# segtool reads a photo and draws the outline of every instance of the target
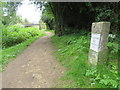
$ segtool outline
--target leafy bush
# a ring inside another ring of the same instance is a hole
[[[118,52],[120,49],[118,46],[119,44],[111,42],[108,42],[109,53],[109,57],[110,59],[115,61],[116,60],[118,59]]]
[[[95,68],[96,67],[90,67],[90,68],[86,70],[86,76],[90,77],[91,79],[90,78],[91,86],[92,86],[96,84],[97,83],[104,85],[104,87],[111,88],[118,88],[118,78],[117,65],[113,65],[115,64],[113,63],[108,64],[111,65],[111,71],[108,67],[102,66],[103,69],[104,67],[104,70]]]
[[[46,25],[47,29],[51,29],[50,30],[54,29],[54,24],[55,24],[54,20],[54,16],[52,12],[51,14],[51,8],[48,3],[45,4],[46,10],[43,10],[41,19],[42,19],[43,22],[47,24]]]
[[[38,36],[36,36],[25,41],[19,44],[6,48],[5,47],[2,51],[2,57],[1,58],[3,59],[0,59],[0,72],[3,71],[5,66],[18,55],[21,53],[22,53],[23,49],[24,50],[32,43],[37,39],[40,37],[45,35],[46,34],[42,31],[40,31],[40,35]]]
[[[65,34],[68,35],[66,34],[78,33],[78,30],[82,29],[82,28],[87,30],[89,33],[91,29],[90,29],[92,22],[107,21],[111,22],[111,28],[110,33],[114,33],[119,36],[119,33],[116,32],[119,31],[120,21],[118,18],[119,17],[120,9],[117,7],[120,6],[120,3],[116,2],[100,2],[102,3],[94,2],[81,2],[77,3],[73,2],[58,2],[56,3],[48,2],[46,6],[45,4],[45,12],[47,17],[44,17],[44,20],[48,21],[48,17],[50,20],[50,17],[51,13],[53,18],[54,16],[54,22],[55,27],[54,28],[57,35],[61,36]]]
[[[40,33],[41,32],[37,29],[39,28],[33,27],[24,28],[21,24],[17,24],[15,25],[6,27],[6,26],[3,27],[2,32],[2,38],[3,42],[2,40],[2,46],[5,47],[13,46],[14,45],[22,42],[35,36],[38,36]]]

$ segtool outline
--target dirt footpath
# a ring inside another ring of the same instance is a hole
[[[54,56],[53,54],[54,50],[54,46],[52,45],[50,37],[52,36],[52,33],[48,32],[46,32],[47,35],[42,37],[37,40],[32,44],[20,55],[6,67],[4,72],[2,74],[2,87],[5,88],[52,88],[50,87],[55,86],[55,82],[63,75],[64,75],[65,69],[56,61]]]

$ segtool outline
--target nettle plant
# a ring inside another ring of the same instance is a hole
[[[111,70],[107,70],[107,73],[105,68],[104,70],[101,69],[97,69],[96,67],[92,67],[86,70],[86,74],[85,75],[90,78],[91,84],[91,86],[93,86],[97,84],[98,83],[108,87],[109,88],[118,88],[118,79],[119,81],[118,77],[118,73],[116,69],[117,69],[117,66],[112,63],[110,63],[111,67],[112,67]]]

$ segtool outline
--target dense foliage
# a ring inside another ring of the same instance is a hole
[[[53,17],[50,15],[44,13],[43,15],[42,13],[42,18],[41,18],[44,23],[46,23],[46,25],[47,29],[52,30],[54,29],[54,17]]]
[[[43,22],[47,24],[46,25],[49,30],[53,30],[54,28],[54,23],[55,25],[54,20],[54,18],[53,13],[50,12],[52,12],[50,7],[48,3],[46,4],[45,5],[46,9],[43,10],[41,19],[42,19]]]
[[[53,14],[55,22],[55,30],[57,35],[61,36],[65,34],[76,33],[80,32],[81,29],[83,29],[89,32],[91,31],[91,23],[97,21],[110,21],[111,23],[111,28],[110,32],[113,33],[117,32],[118,30],[118,24],[120,24],[120,22],[118,18],[120,11],[118,7],[118,3],[112,2],[103,2],[99,3],[91,2],[93,3],[89,2],[50,2],[45,6],[46,8],[46,12],[48,12],[52,14]],[[49,15],[48,16],[49,18]]]
[[[12,25],[17,23],[21,21],[21,18],[17,16],[16,12],[19,5],[21,5],[21,3],[19,2],[2,2],[1,5],[2,3],[2,7],[1,8],[3,12],[1,15],[2,17],[2,24],[5,25]]]
[[[41,30],[40,30],[36,27],[30,27],[24,28],[24,26],[20,24],[14,24],[16,25],[8,26],[4,26],[2,29],[2,48],[3,46],[2,51],[2,57],[0,54],[0,58],[3,58],[1,59],[0,60],[0,72],[3,71],[4,67],[19,54],[24,50],[32,43],[37,39],[40,37],[45,35],[45,32]]]
[[[3,42],[2,40],[2,46],[5,47],[12,46],[16,44],[20,43],[26,40],[36,36],[40,36],[39,35],[41,31],[37,29],[39,28],[35,27],[30,28],[32,27],[25,28],[20,24],[14,24],[16,25],[8,26],[9,27],[4,26],[4,28],[2,30],[2,38]]]
[[[108,64],[106,65],[101,65],[98,67],[92,67],[88,65],[88,58],[89,48],[90,38],[90,34],[88,34],[81,32],[81,34],[79,34],[65,35],[60,37],[56,36],[52,37],[52,41],[55,45],[57,47],[57,51],[55,52],[59,61],[66,67],[67,67],[67,73],[64,80],[68,79],[68,81],[70,77],[75,80],[77,85],[74,86],[70,85],[66,87],[71,88],[77,87],[78,88],[84,87],[87,88],[118,88],[119,85],[118,80],[119,82],[118,73],[118,64],[117,66],[118,60],[117,62],[118,54],[118,45],[117,43],[113,43],[109,41],[108,45],[109,49],[109,57],[108,61],[110,62],[105,62]],[[66,86],[62,88],[64,88],[67,86],[63,85]]]

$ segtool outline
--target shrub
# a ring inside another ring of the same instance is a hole
[[[20,24],[16,24],[16,25],[6,27],[6,26],[3,27],[2,32],[2,45],[3,47],[7,47],[15,45],[24,41],[31,38],[39,35],[40,34],[40,30],[39,32],[38,28],[34,27],[23,28],[25,27]]]

